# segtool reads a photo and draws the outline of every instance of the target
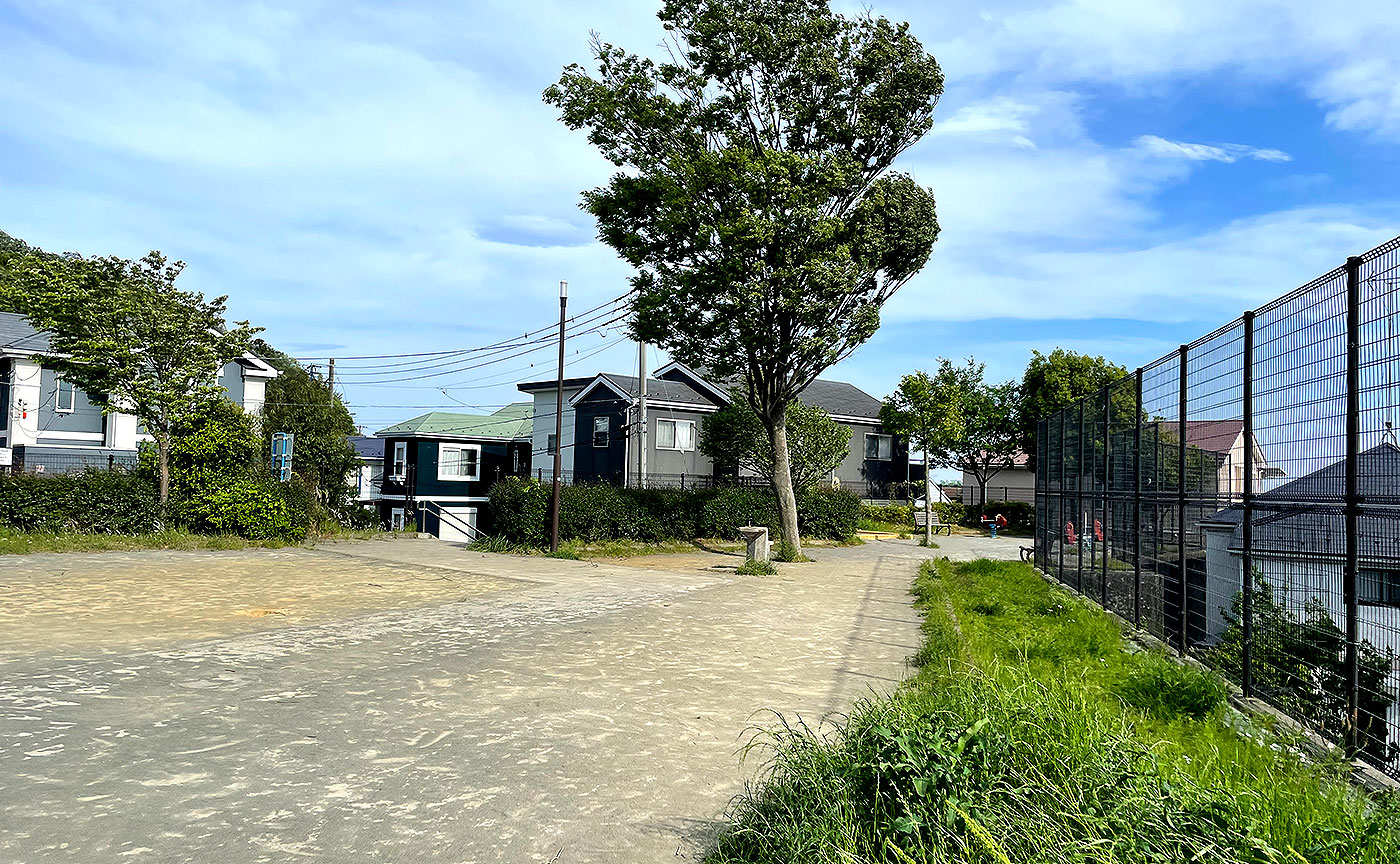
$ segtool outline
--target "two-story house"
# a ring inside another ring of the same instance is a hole
[[[636,486],[638,481],[637,450],[643,439],[639,423],[640,387],[636,376],[601,373],[590,378],[566,379],[562,462],[565,482],[602,482]],[[697,449],[702,419],[729,403],[730,391],[723,384],[709,380],[679,362],[671,362],[659,368],[647,381],[646,408],[647,485],[675,486],[713,482],[717,467]],[[845,382],[815,380],[799,397],[804,403],[819,408],[852,431],[849,455],[832,473],[831,484],[849,488],[865,498],[887,498],[892,484],[909,479],[908,453],[903,441],[884,432],[879,420],[880,400]],[[533,471],[542,481],[551,478],[554,452],[556,381],[539,381],[520,384],[518,389],[535,397]]]
[[[82,391],[41,361],[52,350],[48,338],[34,329],[22,315],[0,312],[0,447],[10,454],[14,464],[30,471],[62,472],[87,466],[102,467],[114,463],[133,464],[139,443],[149,437],[142,434],[136,417],[122,413],[105,413]],[[275,368],[251,354],[244,354],[219,369],[218,383],[227,390],[227,397],[250,413],[259,413],[264,403],[266,383],[279,375]]]
[[[522,476],[529,473],[534,406],[527,401],[506,406],[488,416],[434,411],[380,430],[375,436],[383,441],[383,468],[378,500],[382,523],[394,531],[414,526],[445,540],[470,541],[491,525],[486,505],[489,487],[504,476]]]

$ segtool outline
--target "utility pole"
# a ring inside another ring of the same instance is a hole
[[[646,346],[645,341],[638,341],[638,364],[639,396],[637,420],[638,424],[638,488],[645,488],[647,471],[647,434],[648,430],[647,409],[647,381]]]
[[[563,440],[562,435],[562,414],[563,408],[565,345],[565,331],[567,300],[567,281],[561,281],[559,288],[560,307],[556,410],[556,431],[553,470],[553,485],[551,507],[551,552],[557,551],[559,544],[559,519]]]
[[[327,381],[329,390],[334,391],[334,385],[336,361],[333,357],[329,358],[328,371],[328,377]]]

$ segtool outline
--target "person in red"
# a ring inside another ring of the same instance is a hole
[[[998,513],[993,520],[990,520],[990,536],[996,539],[998,530],[1008,525],[1008,521],[1003,514]]]

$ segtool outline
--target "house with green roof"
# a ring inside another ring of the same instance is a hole
[[[431,412],[382,429],[375,434],[384,442],[384,464],[378,504],[382,523],[395,530],[411,525],[445,540],[468,541],[490,528],[488,493],[490,486],[503,477],[530,474],[534,406],[530,401],[510,404],[487,416],[449,412]]]

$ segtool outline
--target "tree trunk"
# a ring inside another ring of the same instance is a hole
[[[925,499],[924,510],[926,527],[925,528],[925,546],[932,548],[931,503],[933,487],[927,448],[924,452],[925,478]]]
[[[988,480],[978,476],[980,505],[981,510],[984,511],[986,503],[986,492]],[[983,513],[979,512],[979,519],[982,514]]]
[[[791,468],[786,429],[786,406],[782,405],[768,427],[774,455],[773,481],[778,502],[782,540],[791,547],[795,556],[800,556],[801,549],[797,518],[797,509],[791,473]]]
[[[163,516],[168,502],[170,481],[169,476],[169,439],[167,435],[155,436],[158,450],[159,482],[158,497]]]

